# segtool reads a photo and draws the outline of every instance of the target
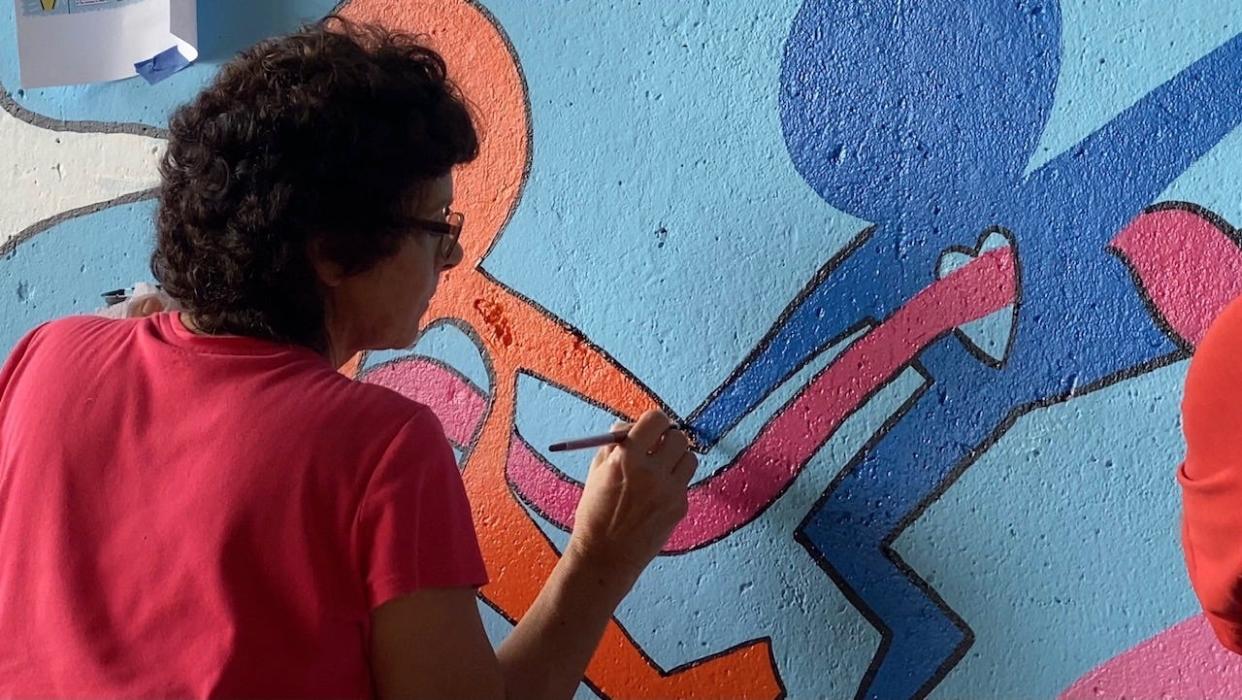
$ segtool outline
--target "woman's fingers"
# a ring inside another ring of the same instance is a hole
[[[672,471],[682,456],[688,452],[689,446],[689,440],[684,431],[671,427],[662,435],[662,441],[653,456],[656,460],[658,467]]]
[[[679,484],[685,487],[692,481],[698,466],[698,457],[693,451],[687,451],[679,459],[673,469],[673,476]]]
[[[619,445],[614,443],[601,446],[597,451],[590,464],[590,468],[593,469],[604,461]],[[616,432],[616,431],[630,428],[633,424],[623,421],[615,421],[610,428],[610,432]]]
[[[649,410],[642,415],[630,429],[626,440],[623,444],[651,455],[659,446],[661,438],[671,424],[668,418],[661,411]]]
[[[157,294],[148,294],[134,299],[129,302],[126,315],[131,318],[148,316],[163,311],[165,307],[162,298]]]

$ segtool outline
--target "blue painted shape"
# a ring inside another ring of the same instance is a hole
[[[176,45],[157,54],[151,58],[134,64],[136,72],[149,84],[153,85],[166,79],[189,66],[191,61],[183,55]]]
[[[834,206],[873,222],[900,220],[919,214],[931,221],[960,196],[989,191],[999,181],[1011,182],[1024,168],[1051,108],[1058,69],[1059,7],[1051,0],[986,0],[970,3],[936,2],[913,9],[893,0],[865,3],[804,1],[788,37],[781,77],[780,115],[792,162],[810,186]]]
[[[872,448],[862,451],[857,462],[844,469],[800,526],[795,537],[808,549],[861,612],[883,635],[883,641],[859,687],[859,695],[871,698],[905,698],[923,695],[959,660],[974,639],[970,628],[889,546],[893,535],[904,527],[910,515],[938,491],[954,469],[970,456],[971,450],[988,439],[1010,409],[1012,390],[1003,377],[953,344],[939,344],[923,355],[934,376],[952,375],[953,382],[933,383],[919,394]],[[894,464],[910,464],[911,468],[894,468]]]
[[[713,443],[817,352],[853,328],[888,317],[916,291],[933,281],[941,252],[997,224],[1014,232],[1022,287],[1010,358],[1000,369],[987,368],[955,344],[932,345],[921,357],[936,384],[829,487],[797,536],[885,638],[857,692],[862,698],[925,696],[962,655],[970,641],[969,627],[887,546],[1020,412],[1138,373],[1179,356],[1179,351],[1147,314],[1126,270],[1107,250],[1107,242],[1164,188],[1242,123],[1242,35],[1235,36],[1154,90],[1066,152],[1025,175],[1052,104],[1059,64],[1060,6],[1049,0],[901,3],[806,0],[793,23],[782,68],[780,112],[791,159],[808,184],[831,205],[877,224],[808,285],[741,367],[691,416],[692,428],[703,441]]]

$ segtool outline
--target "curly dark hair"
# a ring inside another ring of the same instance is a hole
[[[204,332],[245,335],[326,350],[324,295],[307,251],[314,239],[322,255],[340,264],[347,274],[361,273],[392,253],[409,230],[401,207],[427,183],[477,156],[478,140],[467,104],[447,75],[444,59],[412,36],[331,16],[294,34],[261,42],[226,64],[208,87],[171,116],[168,147],[162,159],[156,246],[150,262],[155,277]]]

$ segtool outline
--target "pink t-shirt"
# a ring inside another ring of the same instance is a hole
[[[365,697],[373,694],[368,662],[369,612],[385,601],[420,588],[482,586],[486,577],[462,481],[441,425],[429,409],[385,388],[347,379],[311,350],[249,338],[198,336],[186,330],[175,313],[131,320],[71,317],[43,325],[21,340],[0,372],[0,696],[181,697]]]

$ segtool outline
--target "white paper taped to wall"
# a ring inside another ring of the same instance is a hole
[[[157,82],[187,65],[198,57],[197,43],[196,0],[15,0],[22,87],[29,88],[106,81],[141,75],[150,82]]]

